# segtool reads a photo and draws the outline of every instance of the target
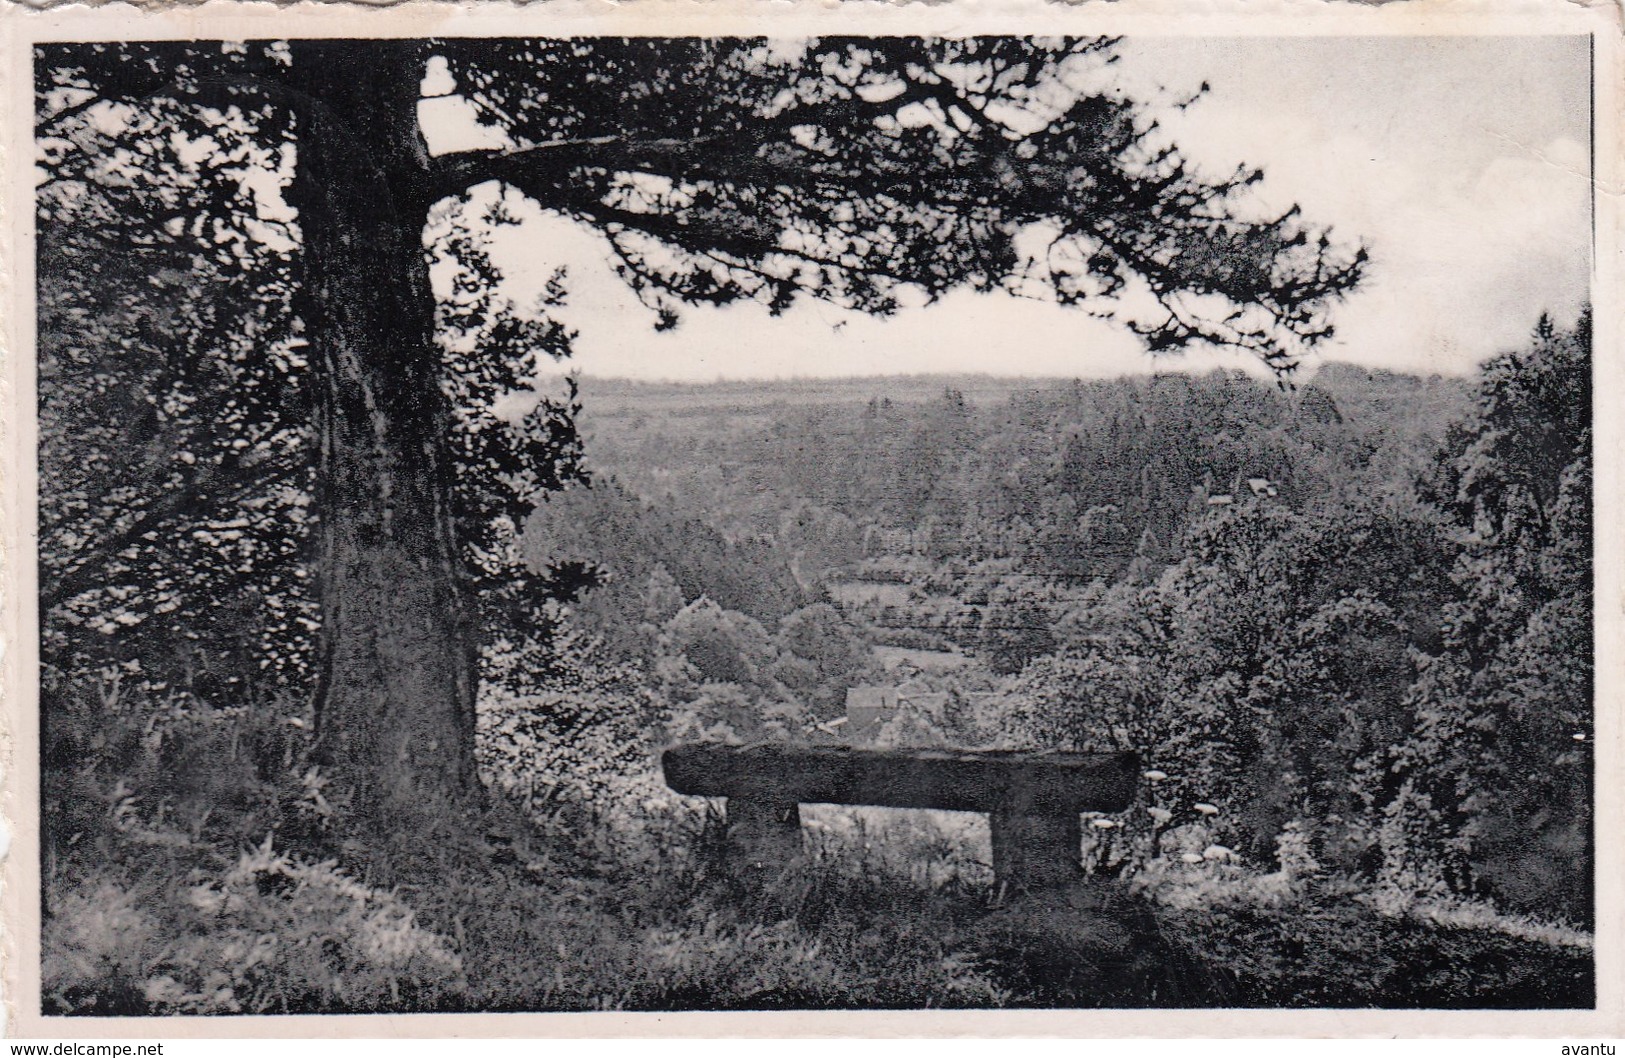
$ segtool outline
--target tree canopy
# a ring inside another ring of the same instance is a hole
[[[539,307],[482,302],[495,269],[455,230],[440,246],[461,268],[453,298],[436,299],[424,239],[443,206],[494,180],[605,234],[621,277],[672,326],[680,304],[756,299],[778,312],[804,294],[876,314],[962,287],[1074,302],[1132,328],[1156,352],[1208,344],[1247,349],[1282,371],[1331,331],[1330,307],[1361,278],[1365,257],[1297,216],[1261,214],[1248,199],[1259,173],[1201,174],[1162,138],[1148,109],[1113,86],[1111,40],[840,38],[794,42],[690,38],[97,44],[41,46],[36,65],[42,251],[61,301],[43,330],[42,359],[77,372],[70,386],[117,404],[112,380],[136,382],[119,422],[146,421],[143,448],[105,437],[95,460],[82,457],[72,399],[59,400],[45,424],[60,445],[45,461],[67,487],[43,517],[72,557],[45,573],[44,602],[65,612],[109,607],[106,567],[147,585],[126,595],[200,614],[224,589],[209,561],[259,575],[297,553],[313,584],[298,627],[317,630],[311,662],[322,743],[339,774],[375,797],[459,796],[471,787],[479,631],[495,611],[531,623],[577,576],[525,578],[509,537],[536,497],[577,473],[567,398],[514,423],[494,413],[496,399],[524,386],[538,359],[565,355],[570,336]],[[419,122],[425,91],[458,95],[502,146],[432,155]],[[140,474],[139,500],[120,500],[121,476]],[[211,551],[212,561],[177,551],[181,538]]]

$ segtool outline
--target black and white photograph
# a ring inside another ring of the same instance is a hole
[[[1618,609],[1617,528],[1593,440],[1620,451],[1607,394],[1609,204],[1615,21],[1404,22],[1380,12],[1332,32],[1255,21],[1116,24],[1058,11],[984,31],[944,6],[908,18],[548,19],[545,3],[500,23],[351,11],[344,22],[229,6],[221,19],[11,17],[7,98],[28,121],[10,140],[8,299],[5,552],[11,1017],[35,1033],[175,1034],[272,1015],[818,1013],[827,1029],[856,1011],[1065,1012],[1078,1033],[1109,1012],[1156,1012],[1192,1033],[1214,1012],[1432,1012],[1620,1026],[1598,959],[1618,958],[1617,859],[1600,823],[1619,788],[1617,700],[1597,693],[1619,658]]]

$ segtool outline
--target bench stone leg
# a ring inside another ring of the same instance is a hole
[[[778,802],[739,797],[727,798],[726,809],[731,854],[735,861],[753,872],[763,873],[781,871],[802,853],[802,845],[798,804],[794,802]]]
[[[1081,878],[1081,823],[1077,813],[1045,815],[996,811],[990,814],[995,885],[1002,889],[1025,890],[1052,888],[1071,884]]]

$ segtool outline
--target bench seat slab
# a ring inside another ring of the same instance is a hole
[[[774,802],[822,803],[1009,813],[1016,815],[1056,816],[1087,811],[1116,812],[1131,805],[1138,780],[1139,761],[1134,753],[1035,753],[1012,751],[962,751],[939,749],[882,749],[761,743],[752,745],[694,744],[673,747],[662,756],[667,783],[678,793],[701,796],[742,797]]]
[[[667,785],[681,794],[726,798],[730,847],[737,863],[753,876],[784,870],[802,851],[798,804],[813,803],[975,811],[990,815],[994,875],[1000,888],[1039,889],[1070,884],[1081,876],[1081,811],[1115,812],[1127,808],[1134,798],[1140,764],[1134,753],[1045,753],[927,749],[884,749],[766,743],[753,745],[695,744],[673,747],[662,756]]]

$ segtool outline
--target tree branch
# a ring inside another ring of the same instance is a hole
[[[716,141],[718,137],[630,139],[618,135],[551,141],[524,147],[501,150],[490,149],[456,152],[438,156],[432,161],[431,192],[438,199],[462,194],[475,185],[497,179],[527,192],[565,184],[564,178],[575,169],[590,168],[628,172],[640,171],[669,176],[696,175],[716,165],[716,153],[699,154],[699,148]]]
[[[273,458],[267,458],[261,465],[262,469],[237,483],[235,489],[210,497],[207,490],[224,476],[223,467],[217,465],[194,477],[165,501],[149,509],[122,530],[100,544],[71,568],[61,573],[42,578],[39,599],[40,614],[44,614],[97,587],[107,564],[122,552],[169,521],[206,500],[213,508],[238,500],[269,483],[285,472],[288,468]],[[239,469],[253,466],[244,461],[234,464]]]

